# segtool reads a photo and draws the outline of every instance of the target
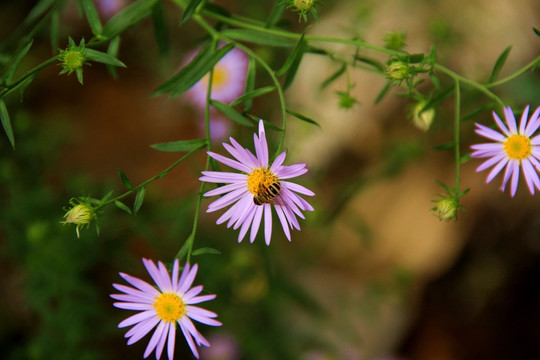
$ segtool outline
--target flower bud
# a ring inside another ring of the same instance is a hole
[[[83,66],[88,63],[85,61],[86,57],[86,52],[85,48],[84,39],[80,41],[78,47],[71,38],[69,38],[69,43],[68,47],[64,50],[60,49],[60,53],[58,59],[62,68],[60,74],[67,73],[69,76],[72,72],[76,72],[76,75],[81,85],[83,81]]]
[[[431,107],[425,108],[428,102],[424,100],[420,100],[414,105],[410,109],[409,116],[414,126],[423,131],[428,131],[434,119],[435,115],[435,109]]]
[[[293,3],[296,8],[301,11],[304,11],[309,10],[314,6],[315,0],[294,0]]]
[[[448,221],[456,217],[457,211],[459,207],[455,199],[451,198],[445,198],[438,201],[436,207],[433,209],[440,221]]]
[[[401,81],[407,79],[409,75],[409,65],[403,61],[397,60],[392,62],[386,67],[387,78],[397,83],[401,83]]]
[[[392,31],[393,32],[386,33],[383,39],[385,45],[384,46],[389,49],[398,50],[402,49],[405,45],[406,34],[402,32]]]
[[[65,220],[61,223],[66,224],[76,224],[76,230],[77,236],[79,239],[79,229],[89,225],[95,217],[95,213],[92,207],[84,203],[74,204],[72,201],[72,207],[68,210],[64,216]]]

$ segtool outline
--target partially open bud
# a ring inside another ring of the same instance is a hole
[[[314,6],[315,0],[294,0],[293,3],[295,7],[299,10],[309,10]]]
[[[62,69],[60,73],[61,74],[67,73],[68,75],[75,71],[78,80],[82,85],[83,79],[83,66],[88,63],[85,61],[86,57],[86,52],[85,48],[84,39],[80,41],[78,47],[70,37],[68,47],[64,50],[60,49],[60,53],[58,57]]]
[[[92,207],[84,203],[75,203],[72,201],[71,203],[72,207],[68,210],[64,216],[65,220],[61,223],[66,224],[76,224],[76,233],[78,238],[80,237],[79,228],[83,228],[84,226],[88,227],[91,222],[95,219],[95,213]]]
[[[397,50],[401,50],[405,45],[406,34],[402,32],[392,31],[393,32],[386,33],[383,39],[385,47],[389,49]]]
[[[314,18],[318,21],[318,14],[316,5],[318,4],[318,0],[286,0],[287,6],[289,8],[293,8],[293,12],[294,11],[299,13],[299,21],[303,20],[307,22],[307,16],[310,12]]]
[[[423,131],[428,131],[434,119],[435,115],[435,109],[431,107],[425,108],[428,102],[424,100],[420,100],[410,108],[409,114],[409,118],[410,118],[414,126]]]
[[[448,221],[456,217],[457,211],[459,206],[454,198],[445,198],[438,201],[436,207],[433,208],[437,217],[442,221]]]

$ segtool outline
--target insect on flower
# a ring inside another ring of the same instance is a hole
[[[266,203],[270,203],[280,194],[281,186],[279,182],[276,182],[271,184],[267,187],[261,186],[262,190],[258,194],[253,196],[253,202],[258,206],[262,205]]]

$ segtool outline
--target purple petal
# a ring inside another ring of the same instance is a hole
[[[247,150],[243,148],[240,149],[226,143],[223,143],[224,148],[234,157],[241,163],[246,165],[251,168],[251,171],[255,168],[257,167],[255,163],[252,162],[252,158],[249,155]]]
[[[193,337],[198,346],[203,345],[208,346],[210,345],[208,341],[198,332],[196,328],[192,322],[189,318],[184,316],[179,320],[182,324],[189,332]]]
[[[175,258],[173,266],[172,276],[171,283],[172,287],[172,291],[175,292],[177,288],[178,281],[179,275],[179,262],[178,258]]]
[[[207,212],[212,212],[223,208],[237,201],[241,200],[246,197],[249,193],[248,188],[242,188],[231,192],[225,195],[211,203],[208,207]]]
[[[123,302],[140,303],[149,304],[153,304],[155,298],[150,299],[148,298],[142,298],[138,296],[125,294],[111,294],[110,297],[116,300],[123,301]]]
[[[153,261],[148,259],[143,259],[143,263],[151,277],[161,290],[163,292],[171,291],[172,287],[171,286],[169,275],[167,272],[164,274],[158,269]],[[163,264],[160,265],[164,268]]]
[[[142,291],[125,285],[117,284],[116,283],[112,285],[116,289],[129,295],[134,296],[140,298],[141,303],[142,302],[146,301],[151,302],[155,301],[156,296],[160,296],[158,295],[160,294],[156,289],[157,295],[155,296]],[[152,288],[155,290],[153,287]]]
[[[247,185],[243,182],[239,182],[241,183],[235,183],[218,187],[205,193],[204,195],[205,197],[209,197],[219,195],[233,191],[241,188],[245,188],[246,186]]]
[[[506,137],[500,133],[492,129],[480,124],[476,123],[475,125],[479,128],[474,131],[478,134],[484,137],[488,138],[492,140],[501,142],[505,141]]]
[[[155,311],[156,310],[146,310],[148,311],[141,312],[131,316],[119,323],[118,327],[121,328],[129,326],[143,321],[156,316],[157,315]]]
[[[175,323],[171,324],[170,322],[166,322],[158,343],[156,347],[156,360],[159,360],[161,357],[167,337],[169,331],[169,327],[172,325],[175,326]]]
[[[261,206],[265,207],[264,208],[264,216],[265,236],[265,241],[267,245],[269,245],[271,240],[272,226],[272,215],[271,208],[270,204],[265,204]]]
[[[139,310],[137,311],[145,310],[149,310],[153,308],[152,304],[137,303],[127,302],[115,302],[113,305],[118,308],[128,310]]]
[[[203,290],[203,286],[202,285],[198,285],[188,290],[183,296],[183,301],[184,303],[188,303],[189,299],[190,299],[196,296]]]
[[[503,132],[506,136],[512,135],[508,129],[496,113],[497,112],[493,112],[493,116],[495,121],[499,127]]]
[[[196,304],[204,302],[215,299],[216,297],[216,295],[215,294],[212,294],[208,295],[196,296],[189,299],[185,298],[184,299],[185,304],[190,304],[188,305]]]
[[[178,292],[183,295],[191,286],[197,273],[198,268],[198,264],[194,264],[185,278],[183,282],[179,284]]]
[[[175,324],[171,324],[169,328],[168,341],[168,347],[167,351],[169,360],[173,360],[174,358],[175,343],[176,333],[176,328]]]
[[[286,181],[282,181],[280,182],[282,187],[285,187],[290,190],[307,196],[313,196],[316,194],[303,186],[299,185],[298,184]]]
[[[200,172],[205,176],[199,178],[200,181],[215,183],[235,183],[242,182],[247,183],[247,175],[238,173],[227,172],[213,171],[204,171]]]
[[[209,156],[222,163],[230,167],[238,170],[243,172],[250,173],[252,169],[248,166],[235,160],[230,159],[222,155],[215,153],[211,152],[207,152]]]
[[[180,278],[175,287],[175,292],[178,293],[179,291],[180,285],[184,283],[190,271],[190,267],[189,263],[186,263],[180,276]]]
[[[509,106],[503,108],[507,124],[508,124],[509,129],[512,134],[517,134],[518,132],[515,118],[512,110]]]
[[[540,191],[540,180],[537,173],[529,160],[525,159],[521,162],[522,167],[522,171],[529,189],[530,192],[533,196],[535,193],[535,187],[539,189]]]
[[[536,131],[540,125],[540,107],[538,107],[533,114],[530,119],[525,131],[525,135],[529,137],[536,132]]]
[[[275,205],[275,209],[281,224],[284,232],[288,240],[291,241],[289,226],[289,225],[285,216],[283,213],[282,207],[279,205]]]
[[[523,112],[520,120],[519,131],[520,134],[525,134],[525,131],[527,123],[529,110],[530,106],[528,105],[527,105],[524,110]]]
[[[509,161],[506,157],[502,159],[501,160],[491,171],[486,180],[486,183],[489,183],[502,169],[508,162]]]
[[[145,350],[143,357],[145,358],[149,356],[156,347],[156,346],[160,341],[161,339],[165,337],[164,330],[165,326],[165,322],[161,321],[154,332]]]
[[[502,160],[508,158],[504,155],[499,154],[495,156],[494,156],[489,159],[485,161],[479,166],[477,167],[476,171],[479,172],[491,167],[492,166]]]
[[[270,171],[274,172],[275,173],[277,168],[281,167],[286,157],[286,152],[281,152],[276,158],[270,167]]]
[[[129,283],[145,293],[146,293],[155,297],[159,296],[160,292],[155,288],[146,282],[142,280],[124,273],[120,273],[120,276],[125,279]]]
[[[288,179],[300,176],[308,172],[308,170],[305,166],[305,164],[293,164],[295,165],[286,166],[282,166],[277,169],[275,173],[281,179]]]
[[[258,232],[260,224],[262,217],[264,207],[260,206],[258,206],[255,211],[256,211],[254,215],[251,227],[250,238],[250,243],[254,243],[253,242]]]
[[[517,191],[518,184],[519,180],[519,164],[518,162],[514,160],[509,163],[513,165],[512,173],[511,186],[511,196],[514,197]]]
[[[192,319],[201,323],[211,326],[220,326],[223,324],[217,320],[211,319],[218,316],[214,313],[200,308],[198,308],[198,311],[193,311],[193,307],[189,306],[186,308],[189,308],[187,315],[188,316]]]
[[[194,356],[198,359],[199,359],[199,355],[195,344],[190,333],[189,332],[186,328],[184,324],[186,317],[182,317],[179,322],[180,327],[183,334]]]
[[[136,335],[138,333],[142,334],[140,338],[139,336],[139,339],[143,337],[155,327],[161,320],[156,316],[154,316],[135,325],[128,331],[126,333],[123,337],[129,338]]]

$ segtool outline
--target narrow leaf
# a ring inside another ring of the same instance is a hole
[[[499,73],[504,65],[509,54],[511,50],[512,46],[508,46],[499,56],[495,63],[490,76],[488,80],[488,83],[495,81],[499,74]]]
[[[280,47],[291,47],[296,44],[291,40],[277,35],[271,34],[262,33],[250,30],[240,29],[228,29],[220,32],[225,36],[235,40],[248,42],[255,43],[260,45],[264,45]]]
[[[234,100],[230,105],[230,106],[234,106],[241,103],[246,101],[273,91],[276,89],[275,86],[267,86],[248,92]]]
[[[266,22],[266,28],[271,28],[275,26],[279,21],[281,18],[283,13],[286,8],[286,2],[278,1],[274,2],[274,6],[271,11]]]
[[[304,121],[315,125],[319,127],[319,128],[321,127],[317,122],[310,118],[306,116],[299,113],[293,111],[289,109],[286,109],[287,113],[288,113],[297,118]]]
[[[410,54],[408,58],[409,62],[409,63],[416,64],[414,63],[419,63],[425,59],[425,55],[422,53],[418,53],[420,54]]]
[[[162,0],[159,0],[156,4],[152,9],[152,20],[154,31],[155,40],[158,47],[159,53],[163,56],[167,55],[169,51],[169,39],[167,26],[167,22],[164,9]]]
[[[7,70],[3,78],[3,80],[5,84],[9,84],[19,64],[22,59],[28,52],[31,46],[32,46],[33,40],[31,40],[15,57],[9,68]]]
[[[301,41],[299,44],[298,49],[299,49],[296,55],[293,59],[289,67],[283,86],[283,90],[287,89],[292,83],[296,74],[304,54],[305,46],[305,42]]]
[[[126,175],[120,170],[118,170],[118,173],[120,177],[122,182],[127,189],[129,190],[133,189],[133,187]]]
[[[533,30],[536,35],[540,37],[540,30],[534,27],[533,26]]]
[[[59,30],[59,12],[56,10],[51,13],[50,26],[50,33],[51,49],[53,53],[56,53],[58,48]]]
[[[433,108],[434,108],[443,100],[449,96],[454,92],[454,86],[452,86],[447,89],[428,101],[428,102],[424,107],[424,109]]]
[[[435,150],[447,150],[455,148],[455,142],[450,142],[446,143],[435,146],[434,147]]]
[[[305,49],[305,43],[304,38],[305,32],[300,38],[298,42],[289,56],[283,65],[276,73],[277,76],[280,76],[286,73],[293,64],[293,63],[297,62],[297,58],[301,58]]]
[[[98,62],[114,66],[122,67],[126,67],[126,65],[122,62],[116,58],[107,53],[102,52],[94,49],[87,48],[85,49],[86,53],[85,59],[92,61]]]
[[[121,39],[120,36],[116,36],[110,41],[107,53],[108,54],[114,58],[118,57],[120,42]],[[112,65],[106,64],[107,69],[113,78],[117,78],[117,67]]]
[[[248,70],[247,72],[245,88],[245,92],[248,93],[254,90],[255,86],[256,76],[256,62],[250,55],[249,60]],[[252,99],[248,99],[244,100],[245,112],[250,112],[252,108],[253,104],[253,103]]]
[[[117,200],[115,200],[114,203],[118,208],[126,212],[131,215],[132,215],[132,212],[130,208],[123,203]]]
[[[347,64],[345,63],[343,63],[341,67],[335,72],[328,77],[328,78],[324,80],[320,87],[321,90],[325,88],[340,77],[343,73],[344,74],[347,68]]]
[[[480,114],[485,111],[493,108],[495,104],[495,102],[491,101],[493,102],[489,102],[479,108],[464,116],[461,119],[462,122],[470,120],[475,118]]]
[[[433,84],[438,91],[443,91],[438,77],[433,71],[429,71],[428,74]]]
[[[134,25],[151,14],[152,9],[158,0],[139,0],[124,8],[108,21],[103,28],[102,35],[106,38],[113,38]]]
[[[471,158],[471,153],[468,153],[464,155],[459,159],[461,160],[459,160],[461,164],[468,162]]]
[[[392,84],[390,81],[388,81],[381,90],[378,94],[374,102],[376,104],[378,104],[386,95],[390,89]]]
[[[105,203],[112,195],[114,191],[112,190],[110,191],[106,194],[105,195],[99,202],[99,205],[101,205]]]
[[[221,255],[221,252],[216,249],[208,247],[205,247],[194,250],[192,253],[192,256],[196,256],[206,254],[210,254]]]
[[[192,140],[183,140],[163,143],[159,143],[151,145],[152,148],[160,151],[169,152],[186,152],[198,149],[202,149],[202,148],[207,146],[207,142],[206,139],[194,139]]]
[[[5,132],[12,146],[14,150],[15,148],[15,141],[11,124],[10,118],[5,104],[3,100],[1,98],[0,101],[0,119],[2,123]]]
[[[203,1],[204,0],[191,0],[189,4],[187,6],[183,14],[181,19],[180,24],[183,24],[189,20],[193,15],[198,7]]]
[[[92,0],[81,0],[83,8],[89,24],[92,33],[96,36],[100,35],[102,31],[102,25],[96,8]]]
[[[134,201],[133,212],[135,214],[139,211],[142,205],[144,199],[145,193],[145,187],[142,187],[137,193],[137,194]]]
[[[45,13],[48,9],[50,7],[54,4],[56,0],[42,0],[36,4],[29,13],[27,17],[25,19],[23,23],[28,24],[32,22]]]
[[[190,246],[192,246],[194,236],[193,233],[189,235],[189,236],[184,243],[178,253],[176,257],[181,263],[183,259],[186,255]]]
[[[188,90],[212,69],[234,46],[233,44],[229,44],[215,51],[212,48],[209,42],[195,57],[192,61],[175,75],[159,87],[153,93],[153,95],[159,95],[167,93],[171,93],[171,96],[177,96]]]
[[[378,71],[382,72],[385,70],[385,66],[383,64],[376,60],[368,57],[357,55],[356,55],[354,59],[370,66],[374,68]]]
[[[241,125],[248,126],[254,126],[254,124],[247,119],[240,113],[230,106],[224,103],[220,102],[216,100],[210,100],[210,104],[219,111],[232,120]]]

